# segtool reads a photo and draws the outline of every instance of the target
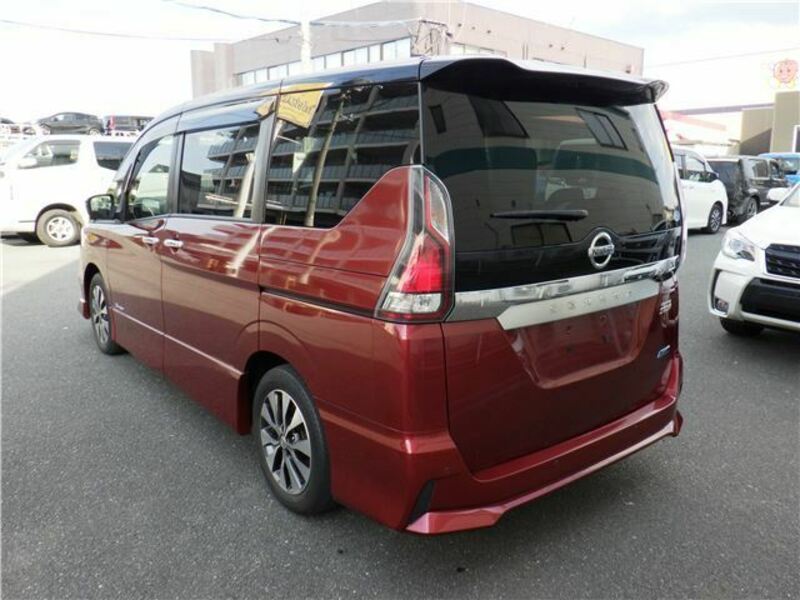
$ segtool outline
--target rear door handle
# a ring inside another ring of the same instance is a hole
[[[157,245],[159,242],[159,237],[143,236],[140,238],[144,244],[152,246]]]
[[[183,241],[174,239],[165,239],[164,242],[164,246],[174,249],[179,249],[183,247]]]

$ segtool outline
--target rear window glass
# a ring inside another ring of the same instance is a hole
[[[425,164],[445,182],[450,194],[454,211],[457,289],[503,287],[538,279],[521,271],[532,271],[538,259],[529,252],[530,262],[513,264],[526,250],[558,247],[588,240],[600,227],[621,236],[643,235],[675,228],[680,220],[672,157],[657,112],[650,103],[632,106],[594,106],[575,103],[497,99],[495,91],[492,98],[437,87],[431,84],[425,86]],[[502,268],[492,262],[506,262]],[[545,277],[557,277],[556,271]]]
[[[671,180],[672,164],[659,122],[652,105],[604,108],[557,103],[491,100],[454,92],[427,89],[425,99],[430,113],[438,114],[439,127],[426,125],[425,162],[445,183],[452,198],[456,228],[456,244],[459,251],[497,249],[572,242],[583,238],[600,225],[622,235],[643,233],[674,226],[673,214],[677,203]],[[574,221],[545,224],[500,217],[512,211],[547,210],[586,210],[587,217]],[[668,178],[664,186],[659,178]]]
[[[735,183],[736,179],[739,174],[739,166],[737,162],[733,161],[710,161],[711,166],[723,182],[731,184]]]
[[[116,171],[130,148],[132,144],[128,143],[110,142],[94,142],[93,144],[97,163],[100,167]]]

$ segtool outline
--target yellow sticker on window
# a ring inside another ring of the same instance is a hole
[[[310,124],[322,98],[325,89],[320,89],[320,84],[298,84],[285,88],[282,92],[278,106],[277,117],[300,127],[307,128]],[[307,89],[312,87],[317,89]]]

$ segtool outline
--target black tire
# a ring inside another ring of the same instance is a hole
[[[764,326],[754,323],[742,321],[738,321],[724,318],[719,319],[724,330],[734,335],[745,337],[753,337],[763,332]]]
[[[100,135],[101,133],[101,131],[99,129],[93,128],[88,131],[88,134],[93,136]]]
[[[742,215],[738,218],[738,222],[742,223],[757,215],[759,211],[759,203],[758,198],[752,197],[746,201]]]
[[[88,290],[87,301],[89,303],[90,319],[92,326],[93,336],[98,347],[103,354],[114,355],[119,354],[125,351],[113,340],[113,330],[111,326],[109,307],[109,295],[102,276],[97,272],[91,279]],[[104,327],[105,335],[100,332]]]
[[[721,226],[723,213],[721,204],[715,203],[712,207],[708,219],[707,226],[703,230],[705,233],[716,234],[719,230]]]
[[[44,212],[37,221],[36,228],[36,234],[39,239],[49,247],[62,247],[76,244],[80,238],[80,230],[81,226],[74,213],[61,209],[54,209]]]
[[[320,418],[311,396],[301,379],[294,369],[286,364],[272,369],[263,375],[254,393],[252,434],[260,466],[272,494],[286,507],[294,512],[307,515],[323,513],[335,505],[330,492],[330,469],[328,452]],[[281,421],[288,420],[292,424],[297,408],[304,422],[287,429]],[[306,478],[301,471],[303,467],[309,470]],[[268,455],[272,457],[272,465],[268,461]],[[271,399],[278,410],[273,410]],[[310,455],[305,453],[305,449],[310,449]]]
[[[40,244],[41,242],[38,237],[35,233],[31,233],[25,232],[27,233],[18,233],[16,234],[19,238],[28,243],[33,244]]]

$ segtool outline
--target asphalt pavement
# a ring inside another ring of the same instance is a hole
[[[800,518],[800,336],[771,330],[754,339],[739,339],[725,333],[704,306],[709,270],[722,236],[691,235],[688,260],[681,272],[681,347],[688,370],[680,407],[686,419],[682,433],[509,514],[493,528],[432,538],[395,532],[345,508],[311,519],[291,514],[268,496],[249,437],[240,437],[158,375],[129,356],[107,357],[96,351],[89,326],[77,313],[77,248],[52,249],[12,239],[2,240],[2,598],[440,597],[581,598],[790,598],[799,596]]]

